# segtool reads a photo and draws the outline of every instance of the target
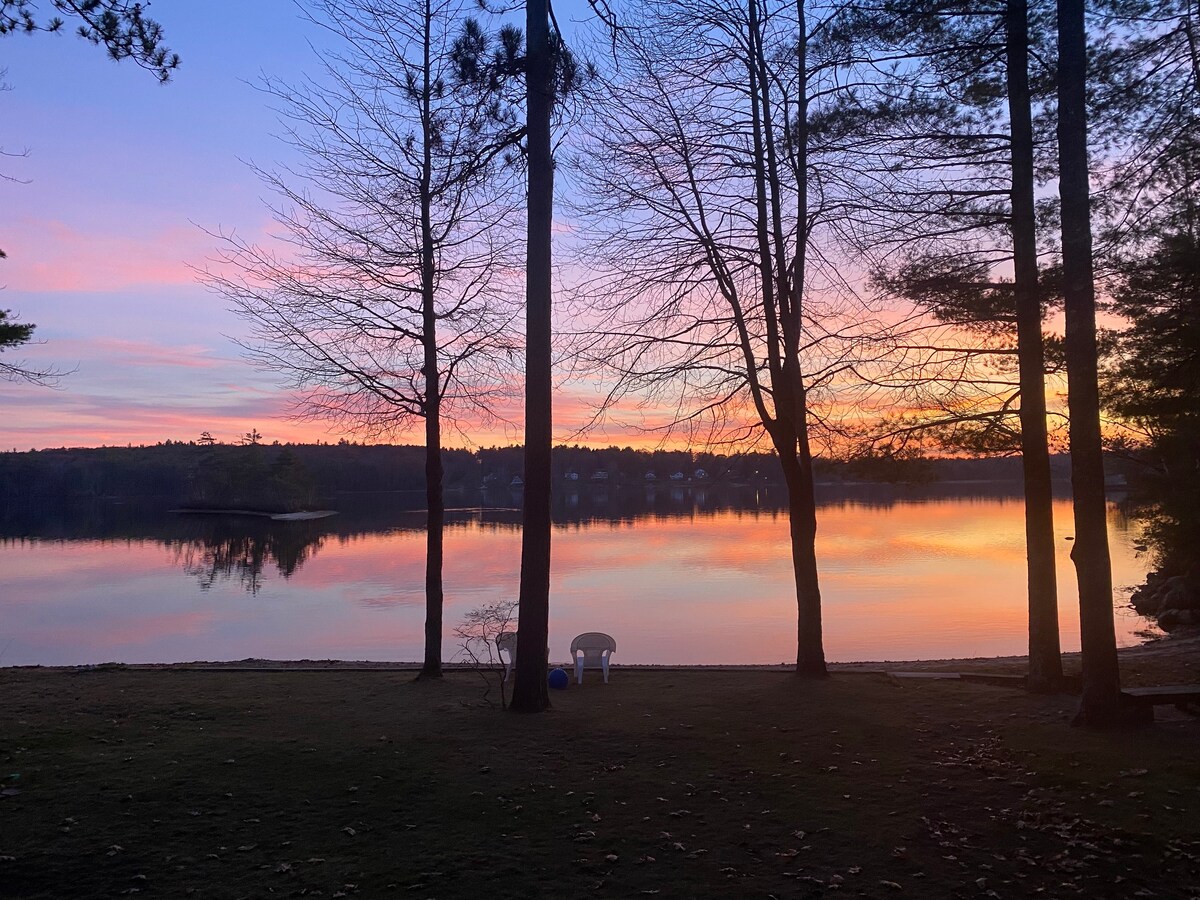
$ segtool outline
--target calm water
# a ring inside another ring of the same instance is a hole
[[[248,658],[415,660],[422,658],[424,537],[421,514],[396,509],[414,497],[339,500],[343,515],[317,522],[287,523],[173,515],[160,506],[94,505],[72,509],[8,510],[0,523],[0,665],[154,662]],[[571,637],[589,629],[610,632],[618,641],[616,661],[627,663],[776,663],[795,658],[795,609],[785,517],[777,498],[751,491],[671,490],[598,493],[587,489],[557,499],[551,610],[551,659],[565,659]],[[1026,648],[1022,503],[1004,487],[966,497],[946,487],[935,490],[865,487],[824,492],[819,518],[826,652],[831,661],[925,658],[1023,653]],[[456,649],[448,629],[474,606],[515,596],[519,564],[519,515],[510,510],[455,513],[446,534],[447,659]],[[1078,649],[1077,603],[1067,538],[1072,532],[1069,502],[1055,505],[1063,649]],[[1137,535],[1114,508],[1109,519],[1115,584],[1130,587],[1144,575],[1145,561],[1132,549]],[[1118,607],[1117,628],[1121,644],[1136,643],[1146,621]],[[513,502],[506,494],[485,499],[494,506]]]

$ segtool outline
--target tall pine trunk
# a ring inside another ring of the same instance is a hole
[[[1087,67],[1084,0],[1058,0],[1059,179],[1062,227],[1062,248],[1066,329],[1065,343],[1070,419],[1070,441],[1075,540],[1071,556],[1078,574],[1083,691],[1076,724],[1099,726],[1115,724],[1120,718],[1120,681],[1113,615],[1112,578],[1108,543],[1098,387],[1094,281],[1092,259],[1086,108],[1086,75]]]
[[[1029,42],[1027,0],[1008,0],[1006,12],[1007,52],[1007,88],[1011,135],[1011,224],[1014,258],[1014,280],[1018,341],[1021,441],[1024,482],[1029,628],[1028,689],[1039,692],[1055,691],[1061,685],[1062,670],[1057,600],[1052,488],[1047,437],[1041,304],[1037,258],[1034,181],[1034,152],[1028,66]]]
[[[424,80],[422,91],[423,163],[421,182],[421,265],[422,323],[425,432],[425,467],[427,504],[426,599],[425,645],[423,665],[418,678],[440,678],[442,674],[441,651],[444,600],[443,585],[444,494],[441,443],[441,389],[435,299],[435,268],[431,189],[433,164],[432,149],[434,126],[432,119],[431,51],[433,14],[430,0],[426,0],[424,26]]]
[[[426,434],[425,463],[427,506],[427,541],[425,586],[426,602],[425,641],[424,660],[419,677],[442,677],[441,658],[444,598],[443,585],[444,494],[440,418],[440,401],[437,384],[438,379],[436,351],[431,352],[427,342],[426,357],[427,373],[431,372],[433,377],[427,376],[427,384],[432,383],[433,387],[427,387],[425,428]]]
[[[549,707],[546,666],[551,554],[551,460],[552,422],[551,389],[551,230],[553,207],[553,166],[550,127],[553,99],[548,0],[526,0],[528,191],[526,317],[526,389],[524,467],[524,495],[517,654],[511,710],[522,712],[537,712]]]

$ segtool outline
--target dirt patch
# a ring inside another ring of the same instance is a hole
[[[26,898],[146,896],[223,898],[277,896],[561,897],[582,893],[606,897],[849,896],[942,898],[988,896],[1200,896],[1200,772],[1194,764],[1200,721],[1169,710],[1153,728],[1130,733],[1094,733],[1068,727],[1076,699],[954,681],[897,682],[874,674],[842,674],[817,683],[774,671],[615,671],[608,686],[596,678],[553,695],[553,710],[522,717],[482,703],[479,676],[456,672],[439,682],[415,682],[402,671],[230,672],[98,668],[84,671],[0,669],[0,821],[0,895]]]

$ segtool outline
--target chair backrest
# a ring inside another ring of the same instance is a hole
[[[496,636],[495,642],[498,652],[503,651],[508,651],[511,660],[515,659],[515,655],[517,646],[517,636],[516,632],[503,632]]]
[[[578,651],[584,653],[585,657],[594,657],[606,652],[612,653],[616,651],[616,643],[614,638],[608,634],[597,632],[582,633],[574,638],[570,647],[570,651],[573,656]]]

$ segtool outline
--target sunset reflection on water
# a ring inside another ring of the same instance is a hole
[[[0,542],[0,665],[153,662],[240,658],[417,660],[421,658],[425,534],[415,527],[388,530],[322,535],[285,552],[287,578],[272,558],[248,575],[245,559],[230,560],[231,549],[152,539]],[[551,658],[565,660],[572,636],[596,629],[614,634],[622,663],[778,663],[794,659],[796,618],[785,513],[725,510],[555,526],[551,613]],[[842,501],[818,511],[826,654],[833,661],[989,656],[1024,653],[1026,614],[1022,504],[1014,499],[957,497],[868,506]],[[446,659],[455,653],[450,627],[474,606],[516,596],[521,534],[511,521],[459,516],[446,535]],[[1078,617],[1070,553],[1070,502],[1058,501],[1055,510],[1063,649],[1078,649]],[[1145,574],[1129,529],[1115,510],[1109,517],[1115,584],[1131,586]],[[1118,609],[1118,641],[1133,644],[1146,621]]]

